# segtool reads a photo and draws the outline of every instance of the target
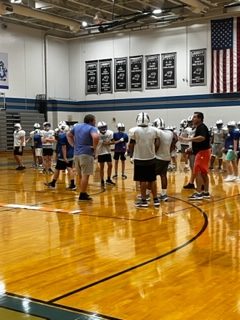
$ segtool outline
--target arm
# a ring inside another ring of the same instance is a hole
[[[65,162],[68,162],[67,157],[67,149],[66,145],[62,145],[62,150],[63,158]]]
[[[131,159],[133,157],[135,142],[135,140],[131,139],[128,145],[128,152]]]
[[[184,142],[191,142],[189,141],[196,142],[201,142],[205,140],[207,138],[203,136],[189,137],[184,138],[179,136],[179,138],[178,136],[179,141]]]
[[[95,153],[97,146],[99,142],[99,134],[96,132],[91,132],[91,134],[93,142],[93,147],[92,145],[94,152]]]
[[[73,147],[74,147],[74,134],[73,136],[72,132],[68,132],[67,135],[67,139],[69,144]]]

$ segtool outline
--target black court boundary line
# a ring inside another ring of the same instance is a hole
[[[96,316],[101,317],[104,319],[111,320],[121,320],[121,319],[113,317],[98,313],[75,308],[62,305],[58,305],[50,302],[35,298],[30,298],[30,297],[17,294],[9,292],[5,292],[3,295],[3,298],[5,294],[6,295],[22,299],[27,299],[32,302],[38,303],[44,305],[53,307],[57,308],[58,307],[65,310],[69,311],[73,311],[78,313],[82,313],[84,315]],[[23,313],[26,314],[30,314],[28,313]],[[8,310],[12,310],[14,309],[10,309]],[[1,304],[0,306],[1,308]],[[4,306],[3,308],[5,308]]]
[[[49,299],[49,303],[53,303],[57,305],[56,301],[63,299],[74,294],[85,290],[102,283],[112,279],[139,268],[151,263],[157,260],[159,260],[175,252],[176,252],[185,247],[194,241],[199,237],[202,235],[202,234],[206,229],[208,225],[208,217],[207,215],[202,209],[195,205],[183,200],[183,202],[185,202],[189,204],[193,207],[197,209],[202,215],[204,219],[204,223],[202,227],[198,233],[192,238],[188,240],[188,241],[177,247],[156,257],[153,258],[136,265],[128,268],[116,273],[99,280],[74,290],[50,300]],[[181,201],[181,199],[175,198],[176,199]]]

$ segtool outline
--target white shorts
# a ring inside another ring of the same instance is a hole
[[[42,156],[42,148],[35,148],[35,156],[39,157]]]

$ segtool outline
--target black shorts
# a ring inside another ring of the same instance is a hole
[[[119,158],[123,161],[127,160],[126,159],[125,154],[125,152],[115,152],[114,154],[114,158],[113,156],[114,160],[119,160]]]
[[[190,145],[181,144],[181,153],[183,153],[184,154],[187,148],[188,150],[189,146]]]
[[[51,148],[43,148],[43,156],[52,156],[53,154],[53,149]]]
[[[110,153],[108,154],[98,155],[98,162],[101,163],[108,162],[112,162],[112,158]]]
[[[147,182],[152,182],[156,180],[155,163],[155,159],[153,160],[134,160],[134,181]]]
[[[23,155],[23,151],[24,147],[21,147],[21,151],[19,151],[20,147],[18,146],[19,147],[14,147],[13,153],[15,154],[13,155],[18,155],[22,156]]]
[[[156,159],[156,168],[155,166],[156,171],[156,175],[165,176],[167,173],[168,166],[170,162],[171,161],[159,160],[161,159]]]
[[[58,170],[66,170],[68,167],[71,168],[73,167],[73,161],[69,161],[67,164],[65,161],[57,160],[56,167],[54,167]]]

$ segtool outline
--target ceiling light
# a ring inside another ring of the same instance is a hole
[[[159,9],[155,9],[151,12],[154,14],[161,14],[162,13],[162,9],[158,8]]]
[[[82,21],[82,27],[84,27],[84,28],[88,26],[88,23],[86,21]]]
[[[22,3],[22,0],[12,0],[9,2],[13,3],[18,4]]]

